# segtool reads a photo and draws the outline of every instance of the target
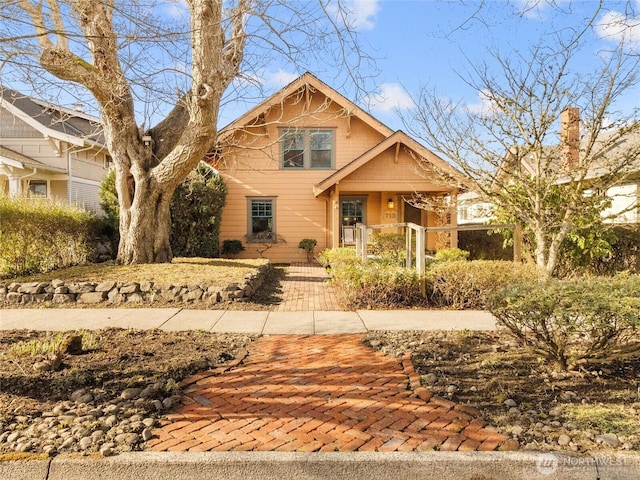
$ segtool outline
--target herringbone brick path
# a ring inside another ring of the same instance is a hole
[[[243,364],[226,373],[216,375],[213,371],[196,375],[183,382],[185,396],[181,407],[168,417],[166,424],[155,431],[147,447],[155,451],[356,451],[461,450],[488,450],[511,448],[505,436],[485,428],[476,411],[439,398],[431,397],[420,384],[407,355],[402,361],[383,355],[362,344],[360,335],[331,335],[317,336],[284,335],[260,338],[252,344]]]
[[[328,282],[329,276],[323,267],[317,264],[299,263],[294,262],[288,267],[286,278],[282,281],[283,297],[282,302],[273,308],[274,311],[335,311],[340,310],[336,299],[334,287]]]

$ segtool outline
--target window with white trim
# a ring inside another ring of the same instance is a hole
[[[281,141],[281,164],[283,169],[332,169],[334,162],[334,132],[330,129],[322,129],[315,128],[311,129],[303,129],[283,130],[280,137]]]
[[[30,180],[29,185],[28,196],[38,198],[47,198],[47,180]]]

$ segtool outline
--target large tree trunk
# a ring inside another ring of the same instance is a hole
[[[161,190],[138,189],[133,204],[127,209],[123,210],[123,204],[120,205],[120,241],[118,252],[117,262],[121,264],[148,263],[155,263],[172,262],[172,253],[170,243],[170,203],[173,191]]]

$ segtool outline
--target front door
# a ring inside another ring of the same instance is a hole
[[[403,222],[408,223],[410,222],[418,225],[422,225],[422,210],[410,204],[405,201],[404,204],[404,209]]]
[[[341,237],[341,244],[346,245],[355,244],[355,225],[358,223],[365,223],[366,203],[366,197],[357,197],[340,197],[341,229],[340,235]]]

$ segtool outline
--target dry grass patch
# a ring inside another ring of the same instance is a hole
[[[174,258],[171,264],[154,264],[116,265],[112,262],[73,267],[46,273],[14,278],[9,281],[20,283],[48,281],[58,279],[68,283],[79,282],[100,282],[105,281],[136,282],[151,281],[155,283],[192,284],[223,286],[242,281],[245,276],[269,261],[264,259],[246,259],[240,260],[197,258]]]

